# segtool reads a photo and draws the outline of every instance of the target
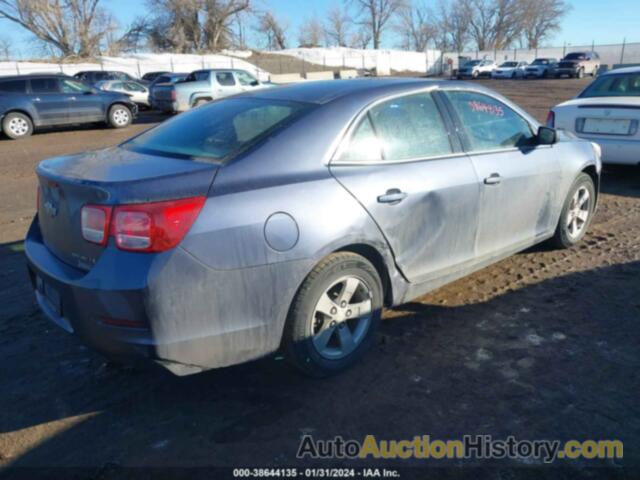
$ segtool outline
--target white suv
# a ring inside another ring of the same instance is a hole
[[[491,76],[492,72],[497,68],[497,64],[492,60],[486,60],[473,60],[469,61],[459,68],[457,74],[457,78],[460,79],[467,77],[473,78],[477,78],[481,76]]]

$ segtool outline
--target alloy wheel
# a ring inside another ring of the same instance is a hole
[[[371,323],[372,317],[372,298],[371,288],[360,278],[353,276],[346,276],[333,283],[320,297],[317,303],[312,316],[312,339],[314,347],[322,357],[333,360],[344,358],[356,349],[363,341]]]
[[[568,234],[571,238],[575,238],[582,234],[589,218],[591,206],[591,196],[589,190],[582,185],[576,192],[572,198],[567,215],[566,222]]]

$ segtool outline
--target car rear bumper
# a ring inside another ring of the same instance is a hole
[[[602,153],[601,159],[603,163],[608,164],[633,165],[640,165],[640,140],[634,140],[618,138],[614,138],[608,139],[588,137],[583,134],[579,134],[580,138],[596,143],[601,147]]]
[[[209,268],[180,247],[160,254],[125,253],[109,245],[88,273],[63,262],[51,253],[43,241],[36,216],[25,240],[25,251],[30,275],[38,304],[47,318],[65,330],[78,336],[82,341],[108,358],[127,363],[155,362],[179,376],[257,359],[278,349],[289,304],[299,283],[309,269],[306,263],[291,262],[248,269],[219,271]],[[282,289],[264,289],[265,284],[273,283],[274,274],[283,282]]]
[[[176,113],[178,110],[178,106],[176,102],[169,100],[165,100],[153,98],[150,103],[152,108],[168,113]]]

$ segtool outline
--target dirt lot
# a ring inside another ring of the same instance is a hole
[[[338,435],[361,440],[367,433],[390,439],[426,434],[446,439],[468,434],[491,434],[494,438],[547,439],[587,439],[618,438],[625,444],[623,461],[578,461],[557,463],[568,468],[567,479],[581,473],[593,477],[638,475],[640,468],[640,353],[640,169],[606,169],[600,207],[588,237],[579,247],[567,251],[529,250],[413,302],[387,312],[376,348],[357,367],[335,378],[315,382],[293,373],[278,356],[245,365],[179,379],[159,371],[134,371],[113,367],[42,317],[35,306],[25,270],[20,241],[34,212],[35,184],[33,169],[39,160],[58,154],[112,145],[162,118],[149,114],[128,131],[90,129],[41,133],[23,142],[0,141],[0,305],[0,382],[0,465],[19,467],[79,467],[61,472],[59,477],[121,478],[130,466],[297,466],[295,454],[303,432],[324,440]],[[587,81],[553,80],[488,82],[543,121],[550,106],[575,95]],[[448,465],[532,467],[538,464],[525,459],[511,462],[452,462]],[[388,465],[439,466],[437,461],[392,462]],[[496,478],[514,478],[487,469]],[[455,470],[437,470],[441,475],[460,473]],[[411,469],[404,476],[425,476]],[[590,465],[608,468],[585,471]]]

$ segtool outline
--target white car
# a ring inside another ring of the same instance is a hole
[[[457,74],[457,78],[460,79],[467,77],[475,79],[481,76],[491,76],[492,73],[497,67],[496,63],[492,60],[484,59],[486,60],[473,60],[469,61],[459,68]]]
[[[130,97],[133,102],[140,106],[146,107],[150,107],[149,96],[149,89],[145,86],[137,82],[124,80],[108,80],[104,81],[96,82],[96,87],[102,90],[122,93]]]
[[[506,78],[514,79],[519,78],[523,78],[525,74],[525,70],[529,63],[525,61],[506,61],[500,65],[497,69],[493,70],[491,75],[493,79]]]
[[[547,78],[555,75],[555,70],[557,67],[557,60],[553,58],[537,58],[529,65],[525,69],[525,78],[531,77],[540,78]]]
[[[602,161],[606,163],[636,165],[640,165],[640,134],[639,130],[640,116],[640,66],[609,71],[602,74],[574,99],[555,106],[549,113],[547,121],[548,126],[572,132],[579,137],[597,143],[602,151]]]

